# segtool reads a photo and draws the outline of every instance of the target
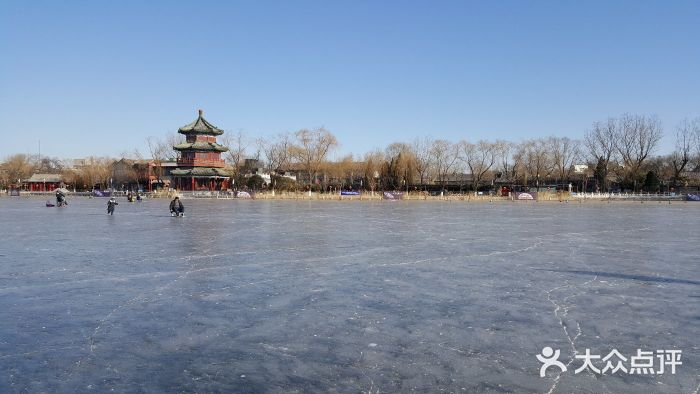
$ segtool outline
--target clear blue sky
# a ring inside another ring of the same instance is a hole
[[[419,136],[450,139],[519,139],[556,135],[580,138],[593,121],[627,112],[658,115],[666,129],[662,152],[673,148],[673,129],[682,118],[700,116],[700,1],[241,1],[0,1],[0,158],[13,153],[36,153],[39,139],[45,155],[71,158],[92,155],[114,155],[144,147],[146,136],[162,136],[195,119],[197,108],[203,108],[208,121],[228,131],[242,130],[254,137],[323,126],[335,133],[342,144],[341,153],[360,153],[398,140],[409,141]]]

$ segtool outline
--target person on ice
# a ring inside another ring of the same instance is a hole
[[[178,196],[177,196],[171,201],[170,206],[170,211],[172,216],[184,216],[184,207]]]
[[[68,205],[66,200],[65,199],[65,195],[60,191],[56,191],[56,206],[61,207],[65,205]]]
[[[111,197],[108,202],[107,205],[107,212],[109,215],[113,215],[115,208],[116,205],[118,205],[114,197]]]

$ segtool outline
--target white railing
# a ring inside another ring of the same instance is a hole
[[[658,200],[681,199],[685,198],[683,194],[671,193],[571,193],[572,198],[585,199],[620,199],[643,200]]]
[[[194,191],[190,192],[184,191],[176,193],[180,196],[184,198],[201,198],[224,199],[231,199],[235,197],[234,192],[224,191]]]

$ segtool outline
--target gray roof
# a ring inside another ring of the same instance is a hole
[[[179,168],[171,171],[171,176],[183,176],[206,177],[229,177],[230,173],[224,169],[219,168],[203,167],[194,167],[192,168]]]
[[[53,174],[37,173],[39,174],[34,174],[27,180],[24,182],[35,183],[41,183],[45,182],[54,183],[58,183],[62,182],[62,176],[59,174]]]
[[[198,134],[219,135],[223,134],[223,130],[222,130],[211,124],[203,118],[203,112],[200,108],[198,118],[193,122],[180,128],[179,128],[178,132],[182,134]]]

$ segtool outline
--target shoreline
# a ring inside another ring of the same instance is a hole
[[[461,195],[439,196],[410,196],[406,198],[392,200],[383,198],[382,194],[354,196],[345,196],[313,193],[310,197],[307,193],[299,194],[258,194],[250,198],[237,198],[230,196],[223,197],[211,196],[193,196],[186,193],[169,193],[144,197],[144,201],[153,199],[158,200],[166,200],[178,195],[181,199],[189,201],[198,200],[212,200],[225,201],[246,200],[255,201],[259,200],[268,201],[349,202],[420,202],[435,203],[444,202],[448,203],[502,204],[506,203],[517,204],[575,204],[575,205],[620,203],[644,205],[670,205],[693,202],[687,200],[682,196],[664,199],[658,198],[631,197],[625,198],[583,198],[568,196],[549,195],[533,200],[519,200],[508,197],[486,196],[467,196]],[[42,201],[54,199],[52,194],[39,195],[35,194],[15,196],[4,195],[0,196],[0,200],[8,199],[24,199]],[[68,194],[67,199],[107,199],[107,197],[97,197],[81,195],[74,195]],[[115,196],[119,200],[126,199],[126,196]]]

